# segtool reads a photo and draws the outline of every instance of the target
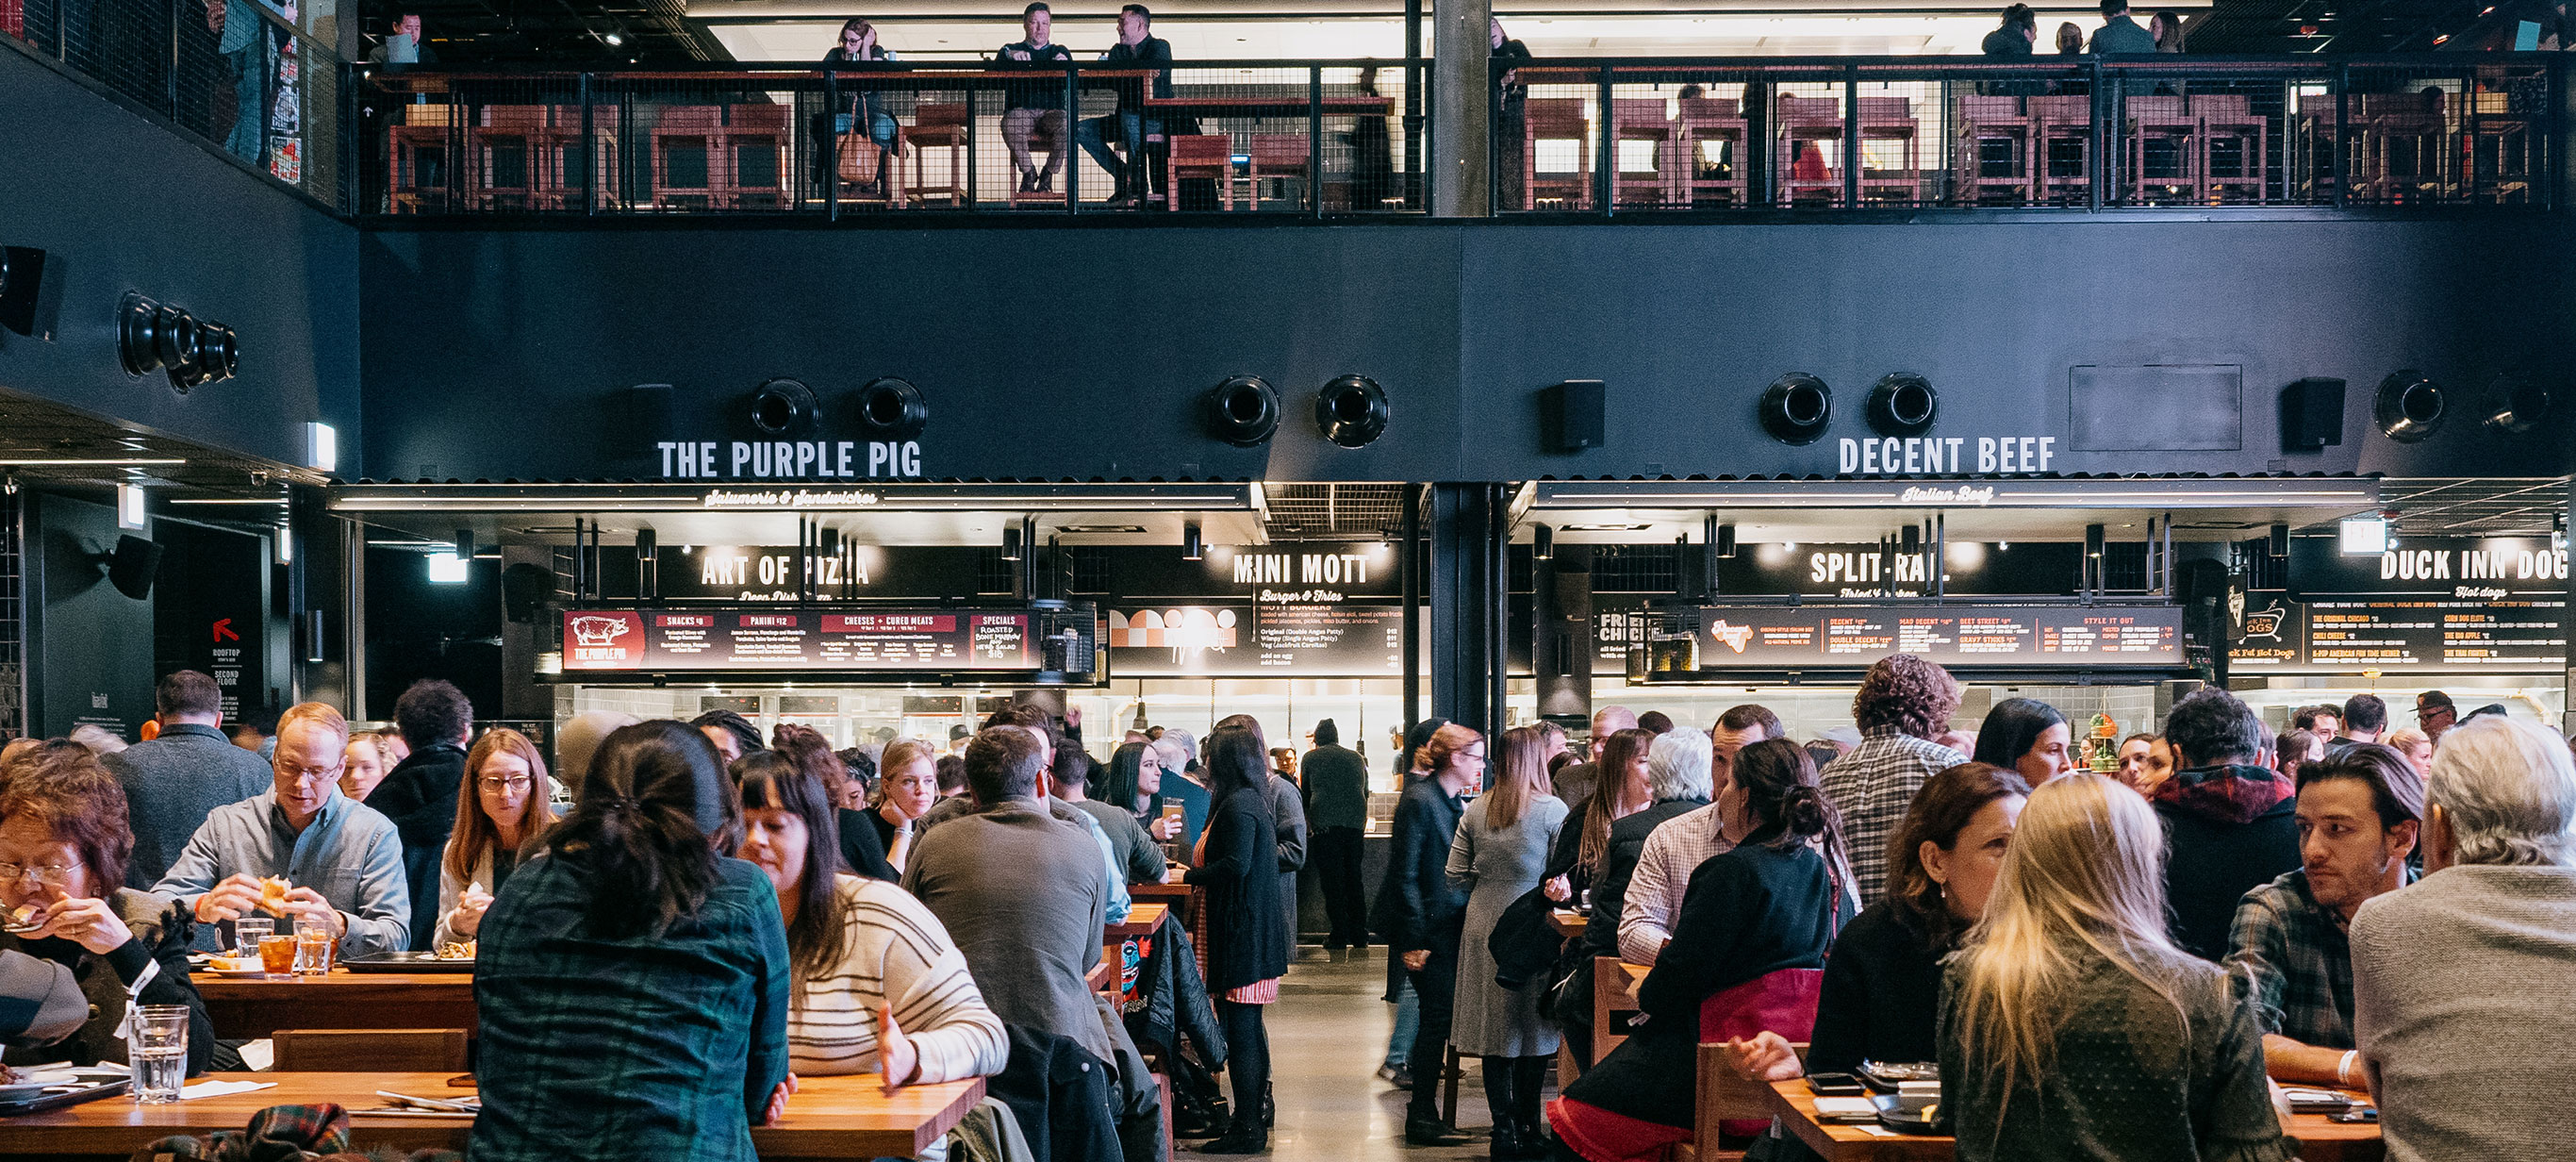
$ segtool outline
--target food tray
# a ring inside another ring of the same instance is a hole
[[[472,974],[476,962],[472,959],[444,959],[431,952],[404,952],[375,953],[343,958],[340,964],[355,973],[449,973]]]
[[[131,1078],[118,1077],[110,1079],[95,1079],[74,1084],[68,1089],[57,1088],[36,1097],[12,1101],[0,1101],[0,1117],[46,1112],[92,1101],[123,1095],[130,1091]]]

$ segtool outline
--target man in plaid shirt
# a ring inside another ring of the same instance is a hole
[[[2356,743],[2323,762],[2299,767],[2296,815],[2304,865],[2246,893],[2233,918],[2228,964],[2249,976],[2257,1013],[2263,1026],[2266,1072],[2276,1079],[2358,1088],[2365,1084],[2355,1050],[2353,972],[2347,927],[2362,903],[2413,881],[2408,859],[2417,842],[2424,796],[2421,778],[2399,752],[2374,743]]]
[[[1883,896],[1888,841],[1923,784],[1941,770],[1969,761],[1967,755],[1929,740],[1945,731],[1961,697],[1958,684],[1941,666],[1913,655],[1893,654],[1875,664],[1863,680],[1852,709],[1863,736],[1861,744],[1833,762],[1822,772],[1821,789],[1839,814],[1855,882],[1864,906]]]

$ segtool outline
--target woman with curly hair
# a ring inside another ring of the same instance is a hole
[[[1863,737],[1859,745],[1826,768],[1822,784],[1825,796],[1841,815],[1851,852],[1851,866],[1864,906],[1884,895],[1888,840],[1920,788],[1937,772],[1968,761],[1970,756],[1931,741],[1945,731],[1961,697],[1958,684],[1941,666],[1914,655],[1893,654],[1872,665],[1854,700],[1853,713]]]

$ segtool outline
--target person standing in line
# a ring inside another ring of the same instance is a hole
[[[2415,708],[2418,729],[2437,747],[2443,737],[2459,720],[2455,704],[2445,691],[2429,690],[2418,695]]]
[[[1279,981],[1285,973],[1287,940],[1277,887],[1278,838],[1271,816],[1265,748],[1259,732],[1243,726],[1221,724],[1208,736],[1205,752],[1214,803],[1194,867],[1184,874],[1185,883],[1206,888],[1209,925],[1206,977],[1226,1040],[1235,1116],[1226,1133],[1198,1148],[1199,1153],[1246,1154],[1266,1152],[1273,1114],[1270,1083],[1270,1056],[1262,1008],[1277,1001]]]
[[[1884,894],[1886,842],[1922,785],[1936,772],[1969,761],[1967,755],[1930,741],[1945,731],[1959,703],[1960,687],[1945,669],[1920,657],[1894,653],[1870,668],[1854,699],[1853,712],[1863,740],[1848,753],[1823,770],[1824,794],[1839,812],[1849,843],[1853,871],[1864,907]]]
[[[2328,744],[2328,758],[2337,760],[2355,744],[2383,742],[2387,732],[2387,709],[2384,700],[2372,694],[2357,694],[2344,703],[2339,735]]]
[[[1628,963],[1652,965],[1670,938],[1671,925],[1676,922],[1691,875],[1702,862],[1728,849],[1719,812],[1713,804],[1657,826],[1646,838],[1621,901],[1619,924],[1619,956]],[[1714,788],[1723,789],[1734,757],[1750,744],[1781,736],[1781,725],[1775,714],[1759,704],[1742,704],[1728,709],[1707,736],[1712,747],[1702,752],[1694,740],[1685,743],[1681,756],[1693,763],[1705,763],[1709,773],[1705,781]]]
[[[2033,788],[2077,769],[2069,751],[2073,736],[2066,720],[2055,708],[2035,699],[2015,698],[1996,703],[1979,726],[1972,761],[2016,771]]]
[[[1310,860],[1317,866],[1328,922],[1326,949],[1366,948],[1368,939],[1362,860],[1368,801],[1364,761],[1356,753],[1340,746],[1338,727],[1331,718],[1318,721],[1311,735],[1313,747],[1302,760],[1304,806],[1310,831]]]
[[[2364,1071],[2380,1107],[2385,1148],[2394,1161],[2564,1157],[2564,1060],[2576,1033],[2576,937],[2576,770],[2565,738],[2538,724],[2481,714],[2451,730],[2439,746],[2427,780],[2423,878],[2412,886],[2374,898],[2356,911],[2350,929],[2356,1033]]]
[[[412,752],[396,766],[370,796],[367,805],[393,822],[401,840],[410,905],[409,949],[417,952],[432,949],[439,917],[439,881],[441,861],[454,825],[472,730],[472,706],[463,693],[448,681],[431,679],[414,682],[395,702],[395,720]]]
[[[2233,918],[2245,893],[2301,866],[2295,785],[2263,765],[2266,729],[2253,710],[2223,690],[2203,689],[2177,702],[2167,716],[2166,735],[2183,767],[2154,791],[2153,802],[2170,848],[2169,879],[2164,891],[2175,942],[2190,953],[2213,961],[2225,957]]]
[[[1940,1118],[1955,1136],[1961,1162],[2033,1158],[2203,1159],[2212,1162],[2288,1162],[2294,1155],[2264,1077],[2261,1030],[2251,1002],[2226,970],[2188,953],[2168,938],[2163,910],[2164,845],[2154,812],[2134,794],[2108,778],[2084,773],[2057,779],[2033,791],[2019,819],[1984,915],[1966,948],[1948,961],[1939,1014]]]
[[[1387,875],[1379,894],[1375,923],[1418,998],[1418,1025],[1407,1057],[1415,1073],[1405,1124],[1405,1141],[1416,1146],[1462,1145],[1467,1138],[1442,1120],[1437,1099],[1438,1079],[1452,1023],[1465,896],[1447,883],[1446,864],[1464,808],[1463,794],[1481,784],[1485,759],[1484,738],[1476,731],[1450,722],[1435,729],[1416,754],[1425,773],[1408,784],[1396,813]]]
[[[370,731],[352,733],[344,758],[344,767],[340,782],[342,793],[353,800],[363,802],[394,765],[388,758],[379,733]]]
[[[1014,81],[1005,86],[1005,109],[1001,124],[1004,140],[1019,177],[1019,193],[1051,191],[1054,176],[1063,163],[1066,123],[1061,76],[1035,81]],[[1023,69],[1072,64],[1072,55],[1063,45],[1051,43],[1051,10],[1045,0],[1033,0],[1023,11],[1023,40],[1003,45],[992,60],[997,69]],[[1032,138],[1043,135],[1049,155],[1042,172],[1032,156]]]
[[[1498,1161],[1543,1158],[1547,1152],[1539,1125],[1541,1089],[1549,1056],[1558,1049],[1560,1035],[1537,1014],[1538,987],[1507,989],[1498,984],[1489,941],[1505,910],[1540,883],[1547,855],[1566,818],[1565,804],[1548,792],[1544,744],[1536,730],[1522,726],[1503,733],[1499,779],[1476,804],[1464,811],[1445,865],[1449,889],[1466,894],[1451,1040],[1462,1055],[1479,1057],[1492,1122],[1491,1157]]]
[[[1386,1053],[1377,1075],[1399,1089],[1411,1089],[1413,1085],[1409,1054],[1419,1035],[1421,1004],[1384,913],[1371,911],[1370,924],[1392,955],[1387,960],[1389,983],[1383,999],[1395,1007]],[[1428,774],[1424,750],[1433,734],[1448,721],[1435,716],[1416,721],[1409,729],[1396,734],[1391,748],[1396,765],[1400,811],[1401,792]],[[1383,898],[1393,874],[1391,862],[1388,878],[1381,880],[1379,898]]]
[[[270,765],[255,754],[233,746],[221,730],[221,690],[209,675],[182,669],[163,677],[154,690],[159,736],[100,759],[101,765],[118,781],[125,794],[135,846],[123,880],[127,887],[148,890],[161,879],[214,809],[257,796],[272,784]]]
[[[1288,963],[1295,962],[1298,909],[1297,875],[1305,865],[1308,849],[1308,827],[1298,787],[1291,778],[1264,765],[1262,784],[1274,823],[1278,880],[1285,937],[1285,956]],[[1265,762],[1283,751],[1289,755],[1293,767],[1293,750],[1268,748],[1265,735],[1256,718],[1247,714],[1236,714],[1221,720],[1216,724],[1249,730],[1262,745]]]
[[[1568,805],[1569,812],[1580,812],[1588,802],[1600,778],[1597,762],[1608,739],[1619,731],[1639,728],[1638,715],[1628,707],[1614,705],[1601,708],[1593,715],[1586,761],[1559,770],[1554,777],[1554,794]]]

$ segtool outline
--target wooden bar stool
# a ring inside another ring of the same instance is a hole
[[[1551,204],[1558,209],[1589,209],[1592,203],[1592,151],[1589,147],[1591,127],[1582,98],[1532,98],[1525,102],[1523,157],[1523,187],[1528,193],[1528,209],[1538,209]],[[1547,171],[1540,168],[1539,147],[1542,142],[1572,142],[1577,162],[1572,171]]]
[[[790,106],[737,104],[722,106],[726,114],[722,136],[723,184],[719,191],[720,204],[726,208],[787,209],[789,199],[787,188]]]
[[[1640,99],[1617,98],[1612,101],[1611,183],[1614,204],[1642,203],[1656,206],[1684,201],[1682,178],[1685,172],[1681,129],[1662,98]],[[1656,169],[1651,184],[1629,176],[1619,157],[1621,144],[1632,141],[1649,143]]]
[[[1801,192],[1823,192],[1827,205],[1840,205],[1842,196],[1842,144],[1844,136],[1844,122],[1840,98],[1781,95],[1775,103],[1777,155],[1775,165],[1780,204],[1794,206]],[[1823,163],[1802,175],[1797,164],[1802,151],[1814,149]]]
[[[548,107],[540,105],[490,105],[482,107],[475,122],[465,127],[468,203],[473,210],[526,210],[533,207],[541,180],[542,163],[539,144],[545,129]]]
[[[2089,198],[2092,158],[2091,97],[2082,95],[2049,95],[2028,97],[2026,107],[2034,125],[2038,196],[2042,202],[2083,201]],[[2060,165],[2060,153],[2066,154],[2066,164]]]
[[[1310,147],[1307,137],[1291,134],[1251,134],[1249,145],[1249,205],[1256,210],[1261,206],[1263,178],[1293,179],[1299,183],[1300,195],[1296,204],[1302,206],[1313,188],[1313,176],[1310,171]]]
[[[1739,100],[1731,98],[1682,98],[1677,102],[1681,144],[1683,148],[1680,201],[1686,205],[1698,205],[1704,195],[1730,206],[1743,206],[1749,195],[1743,165],[1748,125]],[[1701,168],[1704,155],[1714,145],[1726,157],[1725,177],[1711,176]]]
[[[2204,201],[2206,192],[2197,146],[2200,130],[2199,122],[2186,111],[2181,95],[2135,95],[2126,98],[2128,200],[2137,204]],[[2152,176],[2146,171],[2150,147],[2159,142],[2172,148],[2178,172],[2165,179]]]
[[[2036,120],[2029,115],[2019,97],[1963,95],[1957,99],[1956,121],[1959,126],[1952,181],[1960,200],[1970,204],[1983,203],[1990,191],[2003,191],[2011,201],[2037,201],[2040,197],[2040,155]],[[1990,174],[1984,153],[1989,142],[1999,144],[2007,153],[2008,174]]]
[[[1921,201],[1920,125],[1912,113],[1910,97],[1860,97],[1858,103],[1861,150],[1860,198],[1866,203],[1873,192],[1901,194],[1903,202]],[[1893,168],[1870,166],[1868,148],[1871,142],[1897,143],[1897,165]]]
[[[2253,113],[2250,98],[2243,94],[2203,94],[2190,98],[2191,111],[2200,122],[2198,139],[2199,165],[2208,201],[2240,200],[2259,203],[2267,200],[2269,119]],[[2222,175],[2215,163],[2216,149],[2222,141],[2233,144],[2239,163]]]
[[[1182,196],[1182,181],[1192,178],[1215,181],[1225,211],[1234,209],[1232,153],[1232,137],[1227,134],[1174,134],[1168,136],[1167,188],[1171,209],[1179,209]]]
[[[721,106],[669,106],[662,109],[650,133],[652,206],[664,209],[716,209],[725,184],[723,155],[724,132]],[[699,171],[693,173],[685,163],[686,151],[696,151],[704,159]]]
[[[944,196],[953,208],[966,204],[970,108],[966,101],[919,103],[914,110],[914,123],[901,129],[901,136],[912,156],[912,180],[905,193],[915,206],[925,205],[932,195]],[[930,185],[926,176],[926,159],[930,148],[946,147],[948,170],[944,184]]]

